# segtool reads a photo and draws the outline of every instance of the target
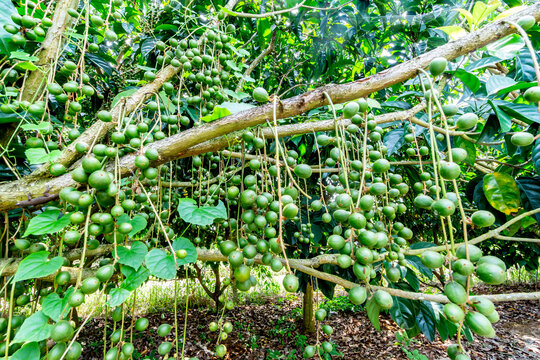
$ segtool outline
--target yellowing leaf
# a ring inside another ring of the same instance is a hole
[[[470,28],[473,28],[474,26],[474,22],[472,14],[468,11],[464,9],[457,9],[459,13],[465,17],[468,23]]]
[[[456,40],[468,34],[468,32],[462,28],[458,26],[444,26],[442,27],[438,27],[437,29],[441,30],[447,34],[448,35],[449,35],[452,40]]]
[[[484,193],[488,201],[495,209],[508,215],[519,210],[520,204],[520,191],[514,179],[511,175],[503,173],[496,172],[491,174],[486,174],[483,179],[483,187]]]
[[[519,12],[525,8],[525,6],[516,6],[504,11],[504,12],[501,13],[494,18],[494,21],[497,21],[503,18],[507,17],[516,13]]]

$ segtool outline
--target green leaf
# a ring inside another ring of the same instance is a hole
[[[176,268],[174,259],[172,255],[167,255],[164,250],[158,249],[153,249],[147,254],[145,258],[145,262],[146,266],[152,275],[162,279],[170,280],[174,278],[176,274]]]
[[[15,25],[11,18],[11,14],[17,12],[11,0],[0,0],[0,54],[10,54],[10,52],[14,46],[11,40],[11,34],[7,32],[4,28],[5,24]]]
[[[486,46],[490,55],[497,57],[503,60],[507,60],[515,57],[525,45],[523,40],[520,35],[516,34],[512,34],[505,37]]]
[[[135,93],[135,92],[140,89],[138,87],[134,87],[134,88],[129,89],[121,92],[116,95],[113,100],[111,106],[111,108],[114,108],[117,103],[123,98],[127,97]]]
[[[47,162],[54,162],[61,154],[61,150],[54,150],[49,153],[48,154],[45,148],[30,148],[25,150],[25,154],[28,161],[31,165],[40,164]]]
[[[455,26],[448,26],[438,27],[436,28],[446,33],[452,40],[456,40],[468,34],[468,32],[462,28],[454,25]]]
[[[70,224],[69,216],[61,214],[60,210],[54,209],[48,209],[31,219],[23,237],[30,235],[41,235],[55,233],[60,231]]]
[[[211,114],[202,117],[201,120],[205,122],[210,122],[229,115],[232,113],[227,109],[226,108],[219,106],[215,106]]]
[[[114,288],[110,290],[109,294],[111,298],[109,299],[108,304],[111,307],[116,307],[120,305],[126,301],[130,296],[131,292],[125,289],[121,288]]]
[[[42,310],[45,315],[49,316],[52,320],[57,321],[61,320],[61,314],[63,318],[68,314],[70,307],[68,304],[68,300],[69,294],[73,293],[73,288],[69,288],[64,295],[64,298],[62,298],[56,293],[52,293],[43,299],[42,306]]]
[[[178,27],[174,25],[170,24],[162,24],[158,26],[153,30],[158,31],[165,30],[178,31]]]
[[[480,87],[481,83],[477,76],[467,71],[462,69],[458,69],[454,74],[454,76],[461,80],[465,86],[466,85],[474,94]]]
[[[26,131],[38,131],[42,132],[47,131],[51,129],[51,124],[48,122],[42,121],[44,122],[37,123],[39,124],[28,123],[21,125],[21,128]]]
[[[36,278],[46,277],[53,274],[60,269],[63,264],[63,257],[58,256],[48,261],[49,251],[40,251],[31,254],[24,258],[19,264],[13,280],[15,282]]]
[[[124,214],[118,218],[117,221],[118,224],[129,222],[132,226],[132,231],[128,234],[131,238],[132,237],[147,227],[147,221],[144,217],[140,215],[136,215],[132,218],[131,218],[126,214]]]
[[[519,210],[520,204],[520,192],[514,179],[511,175],[498,172],[490,174],[486,174],[483,179],[483,187],[484,193],[489,203],[496,209],[508,215]]]
[[[39,58],[35,56],[31,56],[31,55],[25,52],[19,51],[15,51],[10,53],[10,59],[14,59],[24,61],[37,61],[40,59]]]
[[[189,223],[196,225],[209,225],[213,223],[215,219],[227,219],[227,211],[222,201],[219,201],[218,206],[207,206],[197,207],[196,201],[190,198],[183,198],[179,200],[178,211],[180,218]]]
[[[501,110],[511,117],[514,117],[525,122],[529,124],[533,121],[533,122],[540,123],[540,115],[536,106],[532,105],[512,103],[507,101],[500,100],[496,100],[492,102]]]
[[[514,80],[508,77],[501,75],[493,75],[488,78],[488,79],[486,83],[486,89],[488,93],[488,95],[496,94],[497,93],[501,90],[512,86],[518,83]]]
[[[118,263],[129,266],[136,270],[141,266],[148,252],[148,248],[142,241],[136,241],[131,244],[131,249],[121,246],[117,247]]]
[[[10,357],[9,356],[9,360],[24,360],[39,359],[40,357],[40,349],[38,343],[34,341],[35,342],[30,342],[26,344],[23,346],[18,350]]]
[[[464,139],[460,137],[456,137],[455,140],[455,145],[458,147],[462,148],[467,151],[467,157],[465,158],[465,162],[472,166],[473,166],[476,160],[476,149],[475,144],[471,142]]]
[[[38,311],[33,314],[24,321],[20,328],[15,335],[13,342],[17,343],[26,342],[38,342],[46,339],[50,337],[52,325],[48,324],[49,318],[42,311]]]
[[[229,89],[225,89],[224,92],[228,95],[232,97],[238,101],[240,101],[245,98],[248,98],[250,95],[247,93],[241,91],[237,92],[234,91]]]
[[[15,69],[22,71],[28,70],[29,71],[33,71],[38,69],[38,67],[31,62],[25,61],[24,61],[16,64]]]
[[[380,331],[380,324],[379,315],[380,309],[378,305],[375,301],[373,297],[372,297],[366,301],[366,310],[368,317],[370,321],[377,330]]]
[[[159,96],[166,110],[167,109],[169,112],[170,113],[174,113],[176,106],[172,103],[167,94],[163,91],[161,91],[160,93],[159,91]],[[162,114],[164,111],[163,107],[161,110]]]
[[[129,291],[133,291],[141,285],[147,280],[150,275],[149,270],[144,267],[140,267],[136,272],[132,267],[127,266],[122,267],[122,272],[127,278],[122,282],[121,287]]]
[[[186,250],[187,254],[186,258],[180,259],[177,258],[177,265],[182,265],[190,263],[194,263],[197,259],[197,252],[196,248],[190,240],[184,237],[180,237],[173,242],[172,246],[175,251],[182,249]]]

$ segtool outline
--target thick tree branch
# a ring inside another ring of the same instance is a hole
[[[516,31],[515,29],[506,23],[500,21],[486,26],[455,41],[451,42],[411,60],[364,79],[349,83],[336,85],[327,85],[301,95],[280,101],[277,111],[277,118],[291,117],[328,104],[324,93],[328,94],[333,103],[342,103],[363,97],[416,76],[418,69],[426,68],[434,58],[443,57],[450,60],[478,49]],[[155,164],[165,163],[188,155],[191,147],[233,132],[264,123],[272,117],[272,103],[233,114],[216,121],[192,128],[147,146],[158,150],[161,158]],[[67,174],[54,179],[25,179],[0,186],[0,212],[12,209],[18,201],[23,200],[28,192],[42,194],[48,185],[51,193],[56,193],[66,186],[80,186]],[[540,3],[536,3],[509,17],[508,20],[516,20],[525,15],[533,15],[538,22],[540,18]],[[129,154],[120,159],[119,165],[123,175],[131,174],[135,168],[134,163],[135,155]],[[155,81],[164,82],[167,74],[171,76],[178,70],[166,67]],[[91,129],[98,130],[100,139],[106,132],[98,121]],[[144,93],[142,88],[138,93]]]
[[[63,46],[63,36],[66,28],[72,19],[68,14],[68,9],[73,9],[78,5],[78,0],[59,0],[56,6],[52,20],[52,25],[48,30],[37,56],[40,59],[35,63],[39,68],[27,74],[21,96],[21,100],[32,102],[40,98],[47,84],[47,76],[51,70],[56,58],[58,50]],[[16,134],[19,122],[3,124],[0,128],[0,147],[5,149],[11,140]]]

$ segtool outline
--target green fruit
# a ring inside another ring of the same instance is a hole
[[[49,169],[50,174],[53,176],[60,176],[66,173],[66,171],[67,171],[65,166],[61,164],[52,164]]]
[[[448,180],[452,180],[456,179],[460,176],[461,170],[459,166],[459,165],[454,162],[450,162],[442,161],[440,164],[440,174],[443,179]]]
[[[389,282],[394,283],[398,282],[401,278],[401,271],[399,268],[395,267],[391,267],[386,270],[386,275]]]
[[[309,345],[305,347],[303,354],[303,358],[311,358],[315,356],[316,350],[315,346],[311,345]]]
[[[293,218],[297,215],[299,210],[297,206],[294,203],[290,203],[284,206],[282,212],[284,217],[288,219],[292,219]]]
[[[429,250],[423,252],[420,256],[421,261],[423,265],[431,269],[436,269],[441,267],[444,263],[444,258],[440,253]]]
[[[321,308],[315,312],[315,316],[316,320],[320,321],[324,321],[327,315],[327,311],[326,310]]]
[[[393,305],[393,300],[390,294],[385,291],[381,290],[377,290],[374,294],[373,297],[378,306],[382,309],[386,310],[390,309]]]
[[[450,301],[456,304],[461,305],[465,304],[467,299],[467,294],[466,290],[463,286],[456,282],[450,282],[445,285],[444,289],[444,293],[448,298]]]
[[[498,312],[496,310],[491,313],[487,315],[484,314],[492,324],[497,323],[500,319]]]
[[[478,260],[477,264],[478,266],[485,263],[489,263],[498,266],[504,271],[506,271],[506,265],[504,261],[499,258],[495,256],[487,255],[489,256],[483,256]]]
[[[443,216],[444,217],[453,215],[456,209],[455,205],[454,204],[451,200],[447,199],[440,199],[436,201],[431,205],[431,209],[436,212],[439,216]]]
[[[414,202],[413,202],[415,207],[419,209],[427,209],[431,208],[431,207],[434,202],[433,198],[427,195],[423,194],[420,194],[415,197]]]
[[[353,101],[345,105],[345,106],[343,109],[343,114],[344,118],[349,119],[350,119],[359,112],[359,105],[357,102]]]
[[[250,276],[250,269],[247,265],[242,264],[241,265],[235,268],[234,271],[234,275],[237,281],[242,282],[249,280]]]
[[[54,324],[51,330],[51,338],[56,342],[62,342],[71,340],[74,334],[74,330],[73,328],[68,321],[64,320],[61,320]]]
[[[511,143],[516,146],[520,146],[523,147],[531,145],[534,141],[534,135],[528,132],[523,131],[513,134],[511,138]]]
[[[478,121],[478,117],[476,114],[472,113],[465,113],[458,118],[456,122],[456,125],[459,130],[467,130],[471,129],[475,127]]]
[[[345,246],[345,240],[342,236],[338,235],[331,235],[328,239],[328,246],[335,250],[339,250]]]
[[[464,320],[465,316],[465,315],[462,309],[457,305],[453,303],[447,303],[446,305],[445,303],[443,310],[445,315],[448,319],[449,320],[455,323],[459,323]]]
[[[95,292],[99,287],[101,283],[100,282],[98,278],[94,277],[89,277],[84,280],[81,285],[81,291],[85,294],[91,294]]]
[[[111,265],[107,265],[98,269],[96,273],[96,278],[100,281],[104,283],[111,279],[114,273],[114,267]]]
[[[163,356],[167,354],[171,351],[173,344],[170,342],[162,342],[158,347],[158,353]]]
[[[126,356],[128,357],[132,355],[135,349],[132,343],[124,343],[124,345],[122,347],[122,353]]]
[[[379,159],[373,163],[372,168],[373,172],[378,173],[385,173],[389,170],[390,166],[390,162],[388,160],[384,159]]]
[[[526,15],[521,17],[517,20],[517,24],[519,25],[526,31],[533,27],[536,23],[536,19],[531,15]]]
[[[283,285],[286,291],[292,293],[297,292],[299,286],[299,282],[298,278],[294,275],[290,274],[288,274],[284,277],[283,281]]]
[[[472,304],[475,309],[486,317],[490,315],[495,311],[495,307],[492,301],[482,296],[476,296],[471,299]]]
[[[244,260],[243,253],[238,251],[232,251],[228,256],[228,260],[230,265],[234,268],[239,266],[242,265]]]
[[[76,341],[71,344],[71,346],[68,350],[64,358],[66,360],[75,360],[79,359],[82,353],[82,347],[80,343]]]
[[[452,268],[455,271],[460,274],[464,276],[468,276],[472,274],[474,271],[474,265],[469,260],[463,259],[459,259],[453,263]]]
[[[488,284],[497,285],[503,283],[506,279],[506,272],[497,265],[492,264],[487,262],[477,266],[476,273],[479,279]]]
[[[29,248],[31,244],[30,241],[29,241],[25,239],[16,239],[15,242],[15,247],[19,250],[25,250]]]
[[[66,349],[66,344],[64,343],[59,343],[49,350],[46,360],[60,360],[64,353]]]
[[[430,62],[429,69],[430,73],[434,76],[438,76],[444,72],[447,66],[447,62],[446,58],[441,57],[437,57]]]
[[[309,165],[305,164],[300,164],[296,166],[295,165],[294,172],[298,177],[305,179],[309,178],[312,174],[312,169]]]
[[[457,114],[459,109],[457,105],[453,104],[446,104],[442,106],[443,113],[448,117],[453,116]]]
[[[135,323],[135,329],[138,331],[143,331],[147,329],[149,325],[149,321],[147,318],[143,317],[142,317],[138,319],[137,320]]]
[[[469,259],[470,261],[474,263],[478,261],[482,256],[482,250],[477,247],[478,246],[472,245],[468,245]],[[466,249],[465,245],[462,245],[457,248],[456,252],[456,256],[460,259],[466,259]]]
[[[108,30],[106,30],[104,36],[106,40],[113,42],[117,40],[118,38],[117,34],[114,31],[110,29]]]
[[[456,356],[460,353],[460,350],[459,345],[455,344],[451,344],[447,349],[447,354],[451,360],[455,360]]]
[[[456,360],[470,360],[470,357],[468,355],[464,354],[458,354],[455,359]]]
[[[68,296],[68,304],[72,307],[77,307],[84,303],[85,297],[85,296],[80,290],[76,290]]]
[[[218,358],[222,358],[226,355],[227,351],[226,346],[222,344],[221,344],[216,347],[216,355]]]
[[[172,328],[172,326],[168,324],[162,324],[158,327],[157,332],[157,334],[162,337],[163,337],[167,336],[170,332]]]
[[[537,103],[540,102],[540,86],[535,86],[526,90],[524,94],[524,99],[529,102]]]
[[[61,286],[68,284],[71,280],[71,276],[69,272],[65,271],[62,271],[58,273],[55,278],[55,282],[60,286]]]
[[[349,268],[352,264],[352,260],[350,256],[348,255],[342,254],[338,256],[336,261],[337,261],[338,266],[339,266],[344,269]]]
[[[261,87],[256,87],[258,88],[255,88],[252,95],[255,100],[262,103],[265,102],[269,101],[269,97],[268,93],[265,89]]]
[[[495,336],[495,332],[488,318],[478,312],[471,311],[466,314],[465,321],[466,323],[472,331],[478,335],[491,338]]]
[[[364,303],[367,297],[367,292],[365,288],[366,287],[358,286],[354,286],[349,292],[349,299],[352,303],[356,305],[360,305]]]
[[[112,115],[109,111],[105,110],[100,110],[96,115],[99,120],[105,122],[111,122],[112,120]]]
[[[479,210],[475,212],[471,215],[471,220],[474,225],[478,227],[488,227],[494,224],[495,220],[495,217],[491,212],[483,210]]]
[[[92,187],[99,190],[103,190],[107,189],[112,182],[112,179],[109,172],[101,170],[100,170],[92,172],[88,178],[88,184]]]
[[[348,217],[348,221],[351,226],[356,229],[362,229],[366,227],[367,221],[364,215],[360,213],[353,213]]]
[[[463,161],[467,158],[468,154],[466,150],[462,148],[452,148],[451,152],[452,154],[452,158],[453,162],[459,163]]]

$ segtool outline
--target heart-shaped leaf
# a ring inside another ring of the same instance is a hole
[[[172,243],[173,250],[177,251],[181,249],[186,250],[187,255],[184,259],[177,258],[177,265],[182,265],[190,263],[194,263],[197,259],[197,251],[195,247],[192,242],[188,238],[181,237],[177,239]]]
[[[143,243],[139,241],[136,241],[132,243],[130,248],[127,248],[120,245],[117,249],[118,261],[120,264],[127,265],[131,267],[136,270],[141,266],[148,252],[147,246]]]
[[[38,342],[49,338],[51,333],[52,325],[48,324],[49,318],[42,311],[38,311],[26,319],[17,332],[12,342],[29,342],[34,341]]]
[[[20,262],[13,280],[15,282],[36,278],[44,277],[53,274],[60,269],[64,261],[62,257],[56,257],[48,261],[49,251],[39,251],[28,256]]]
[[[145,260],[146,266],[152,275],[157,277],[163,279],[169,280],[174,278],[176,274],[176,268],[174,259],[172,255],[167,255],[166,252],[160,249],[153,249],[146,255]]]
[[[68,225],[69,225],[70,221],[68,216],[64,216],[58,217],[62,214],[59,210],[55,209],[48,209],[36,216],[31,219],[27,228],[23,236],[25,237],[29,235],[41,235],[59,232]]]
[[[215,219],[227,219],[227,211],[223,203],[220,200],[217,206],[206,206],[198,207],[195,200],[188,198],[184,198],[179,200],[178,210],[179,216],[186,222],[196,225],[209,225],[213,223]]]

